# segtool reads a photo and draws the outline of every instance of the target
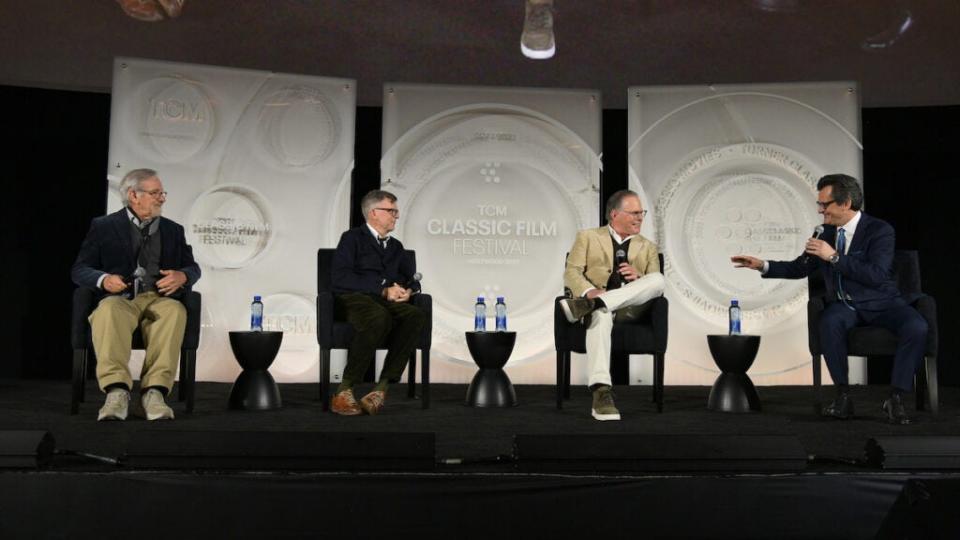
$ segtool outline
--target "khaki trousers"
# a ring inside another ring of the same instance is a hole
[[[133,383],[128,366],[132,347],[132,335],[139,325],[147,352],[141,373],[141,388],[162,387],[170,393],[177,371],[187,317],[185,308],[180,301],[151,292],[145,292],[131,300],[121,296],[109,296],[103,299],[89,317],[92,333],[92,339],[97,360],[96,372],[100,389],[103,390],[111,384],[121,383],[132,389]]]
[[[602,293],[599,297],[607,307],[591,313],[589,326],[586,331],[585,343],[588,366],[588,385],[592,386],[598,384],[612,386],[610,371],[611,337],[614,319],[620,320],[636,318],[641,314],[641,306],[654,298],[662,296],[664,288],[664,278],[660,272],[645,275],[619,288]]]

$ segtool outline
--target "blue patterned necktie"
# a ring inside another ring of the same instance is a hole
[[[842,281],[842,277],[840,273],[836,271],[837,291],[838,298],[850,309],[855,310],[847,301],[847,295],[843,292]],[[839,228],[836,243],[836,250],[841,256],[845,254],[846,243],[845,232],[844,228]]]

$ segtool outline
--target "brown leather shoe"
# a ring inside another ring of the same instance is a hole
[[[380,391],[374,390],[361,398],[360,405],[363,411],[370,415],[374,415],[378,413],[383,409],[385,400],[385,391]]]
[[[352,389],[347,389],[336,394],[333,399],[331,405],[331,410],[335,413],[340,415],[351,416],[362,414],[362,410],[355,399],[353,394]]]

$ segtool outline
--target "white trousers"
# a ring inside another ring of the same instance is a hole
[[[661,273],[651,273],[643,276],[619,288],[605,292],[598,297],[607,307],[594,311],[591,315],[590,323],[586,331],[586,352],[588,364],[588,385],[611,385],[610,366],[611,339],[614,317],[614,312],[634,306],[639,306],[663,294],[664,286],[664,279]]]

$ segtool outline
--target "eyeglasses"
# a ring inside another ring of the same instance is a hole
[[[643,209],[645,210],[635,211],[620,211],[622,212],[630,215],[634,217],[635,218],[642,218],[646,216],[648,212],[648,210]]]
[[[137,190],[138,192],[146,194],[156,199],[161,197],[166,198],[169,192],[160,190],[145,191],[141,190]]]
[[[374,208],[374,210],[378,210],[390,213],[394,218],[398,218],[399,216],[399,210],[395,208]]]
[[[836,202],[836,200],[829,200],[831,201],[821,202],[817,201],[816,204],[820,210],[825,210],[832,204]]]

